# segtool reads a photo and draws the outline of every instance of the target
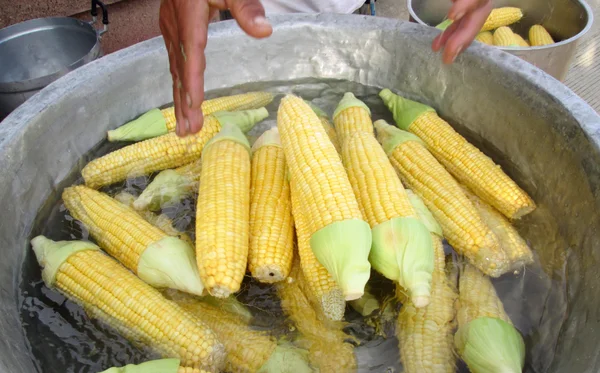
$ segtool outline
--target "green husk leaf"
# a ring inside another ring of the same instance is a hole
[[[310,102],[306,100],[305,101],[311,108],[315,113],[317,116],[322,117],[328,118],[328,116],[322,109]]]
[[[196,260],[194,248],[184,241],[175,237],[168,236],[150,245],[140,256],[137,271],[138,276],[147,283],[158,288],[170,288],[201,296],[205,294],[204,286],[200,278]]]
[[[521,373],[524,364],[525,352],[525,345],[522,336],[512,325],[500,319],[487,317],[480,317],[461,327],[455,335],[455,344],[457,351],[473,373]]]
[[[261,147],[266,146],[277,146],[282,147],[280,136],[278,129],[278,127],[274,127],[264,132],[257,140],[256,140],[252,146],[252,151],[255,152]]]
[[[213,145],[218,142],[223,141],[232,141],[237,143],[241,145],[251,154],[252,150],[251,149],[250,144],[247,138],[237,124],[230,122],[224,122],[220,131],[210,140],[207,143],[203,150],[203,153]]]
[[[42,278],[47,287],[52,288],[56,279],[56,275],[61,265],[72,255],[78,252],[88,250],[100,250],[99,246],[87,241],[53,241],[42,235],[38,235],[30,241],[39,264],[42,268]]]
[[[415,101],[410,100],[395,94],[388,89],[383,89],[379,94],[385,104],[392,113],[396,124],[402,130],[408,131],[410,126],[418,117],[427,112],[435,112],[435,110],[431,107]]]
[[[374,126],[377,131],[377,137],[379,142],[381,143],[384,150],[388,156],[392,154],[396,147],[407,141],[415,141],[425,146],[424,142],[417,136],[409,132],[401,130],[389,124],[384,120],[377,120],[374,124]]]
[[[180,365],[180,360],[178,359],[168,358],[170,359],[161,359],[149,361],[142,363],[137,365],[131,364],[121,367],[113,367],[99,373],[177,373]]]
[[[310,245],[317,259],[328,271],[342,290],[346,300],[358,299],[363,295],[365,286],[370,276],[370,265],[368,259],[372,241],[371,230],[369,226],[365,221],[357,219],[351,219],[333,223],[319,230],[311,236]]]
[[[335,110],[333,116],[333,120],[343,111],[349,108],[354,107],[359,107],[365,109],[371,116],[371,111],[367,105],[362,101],[356,98],[353,93],[349,92],[344,94],[342,99]]]
[[[107,132],[108,141],[112,142],[117,141],[139,141],[160,136],[168,133],[166,121],[160,109],[155,108],[142,115],[138,118],[123,125],[113,130]]]
[[[252,129],[257,123],[267,118],[269,114],[266,108],[262,107],[263,108],[238,111],[221,111],[211,114],[220,122],[222,126],[226,123],[234,124],[244,133],[246,133]]]
[[[160,209],[177,203],[186,197],[190,195],[197,189],[198,183],[172,169],[160,171],[153,180],[142,192],[138,198],[132,203],[135,210],[143,210],[147,209],[153,211],[161,210]]]
[[[410,293],[411,300],[417,308],[426,306],[429,302],[432,275],[434,268],[434,257],[433,244],[429,230],[418,219],[410,217],[402,217],[392,219],[376,226],[372,229],[373,233],[373,243],[369,259],[374,269],[386,277],[397,282]]]
[[[436,26],[434,27],[438,29],[439,29],[443,31],[447,29],[453,22],[453,20],[447,19],[443,21]]]
[[[316,371],[310,366],[308,358],[308,351],[298,348],[286,343],[280,343],[272,353],[269,359],[256,373],[312,373]]]
[[[408,196],[410,203],[417,213],[420,221],[428,228],[430,232],[435,234],[440,237],[443,237],[443,232],[441,227],[439,223],[435,219],[430,211],[425,205],[422,199],[411,190],[406,188],[406,192]]]
[[[380,304],[378,299],[370,292],[370,288],[367,283],[367,285],[365,288],[365,292],[361,298],[348,302],[352,308],[363,316],[366,317],[372,314],[372,313],[380,308]]]

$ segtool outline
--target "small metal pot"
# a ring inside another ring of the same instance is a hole
[[[88,23],[69,17],[59,17],[39,18],[12,25],[0,30],[0,120],[40,90],[52,82],[71,71],[102,56],[100,41],[101,35],[107,31],[108,17],[105,5],[98,1],[94,1],[92,8],[92,21]],[[104,29],[96,30],[93,26],[96,20],[98,6],[102,8]]]
[[[552,45],[526,48],[520,47],[497,47],[522,59],[538,67],[557,79],[564,81],[580,40],[591,28],[593,21],[593,14],[588,4],[582,0],[529,0],[525,1],[513,0],[493,0],[494,7],[514,6],[523,9],[524,17],[520,22],[512,26],[514,30],[522,35],[526,35],[530,26],[534,24],[542,24],[558,42]],[[446,0],[407,0],[411,21],[430,26],[434,26],[443,21],[453,3]]]

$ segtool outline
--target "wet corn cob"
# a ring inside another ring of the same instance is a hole
[[[301,99],[292,95],[288,95],[281,100],[277,122],[291,178],[299,186],[296,191],[300,193],[296,198],[307,221],[311,248],[319,262],[328,270],[342,290],[347,301],[356,299],[363,295],[365,285],[370,275],[370,265],[368,259],[371,243],[371,233],[369,225],[363,220],[357,201],[339,156],[327,135],[319,119],[310,107]]]
[[[525,346],[521,335],[512,324],[489,278],[475,268],[467,264],[461,269],[459,281],[459,306],[457,316],[458,330],[454,338],[456,349],[459,354],[467,364],[471,372],[475,373],[498,372],[521,372],[524,364]]]
[[[297,241],[297,250],[304,280],[307,287],[306,293],[314,299],[318,309],[322,311],[326,318],[333,320],[341,320],[344,315],[346,303],[341,289],[327,270],[316,258],[310,246],[310,237],[306,217],[301,210],[301,206],[298,197],[300,193],[296,189],[298,188],[293,179],[290,182],[292,212],[296,231]]]
[[[121,126],[114,130],[108,131],[107,136],[109,141],[139,141],[163,135],[175,131],[176,125],[176,121],[174,107],[170,107],[163,109],[152,109],[138,118]],[[204,117],[220,111],[236,111],[261,108],[269,104],[273,99],[273,95],[268,92],[251,92],[237,95],[221,97],[204,101],[202,105],[202,110]]]
[[[409,292],[414,303],[419,307],[425,306],[429,301],[431,278],[433,267],[433,247],[428,230],[419,220],[400,181],[397,176],[391,163],[373,134],[373,124],[364,103],[346,93],[339,107],[336,125],[343,129],[345,135],[342,150],[342,160],[362,213],[372,228],[373,242],[369,259],[372,266],[386,277],[397,282]]]
[[[310,287],[306,282],[307,278],[303,274],[299,261],[295,259],[288,281],[284,281],[277,284],[277,292],[281,302],[282,309],[295,325],[300,334],[300,344],[306,347],[309,351],[309,357],[312,365],[318,368],[320,373],[351,373],[356,371],[357,367],[356,359],[353,352],[353,346],[345,341],[351,337],[342,331],[343,323],[325,320],[319,309],[312,306],[313,302],[311,292],[306,290]]]
[[[245,133],[255,124],[269,115],[265,108],[236,112],[219,112],[206,117],[201,131],[196,134],[181,138],[174,133],[171,133],[130,145],[93,160],[82,169],[82,175],[87,186],[96,188],[122,181],[128,178],[145,175],[157,171],[186,165],[200,158],[205,144],[215,135],[219,132],[223,123],[236,123]]]
[[[530,47],[529,43],[520,35],[517,33],[513,33],[515,38],[517,42],[517,45],[521,47]]]
[[[115,195],[115,199],[123,204],[132,208],[132,211],[136,211],[141,217],[154,226],[166,233],[167,235],[179,238],[186,242],[193,247],[194,243],[187,234],[174,228],[172,221],[167,215],[163,214],[158,215],[149,211],[143,210],[139,211],[133,210],[133,205],[136,197],[129,193],[123,191]]]
[[[224,344],[227,357],[225,371],[233,373],[253,373],[261,371],[271,373],[291,371],[298,372],[310,371],[301,350],[287,348],[283,345],[278,346],[277,341],[264,332],[251,329],[239,315],[227,312],[217,306],[209,304],[197,298],[181,293],[176,294],[169,294],[168,297],[189,313],[206,323],[214,332],[219,340]],[[273,364],[283,353],[287,362],[275,369],[265,369]]]
[[[62,196],[66,207],[74,218],[81,221],[101,247],[112,256],[150,285],[160,288],[165,287],[177,289],[199,295],[204,294],[204,288],[196,266],[193,247],[179,238],[170,236],[147,221],[131,208],[105,194],[84,186],[74,186],[65,189]]]
[[[133,203],[133,207],[137,210],[143,210],[147,209],[153,211],[175,204],[194,193],[198,188],[201,170],[202,162],[201,158],[186,165],[173,169],[164,170],[155,176],[152,182],[145,188],[137,199]]]
[[[284,280],[288,275],[291,267],[294,245],[294,230],[291,206],[289,182],[287,178],[287,166],[277,127],[263,133],[253,145],[252,165],[251,169],[250,214],[250,237],[248,261],[249,270],[253,276],[262,282],[271,283]]]
[[[42,277],[48,287],[55,288],[68,298],[82,306],[90,316],[99,318],[131,340],[151,348],[164,357],[173,357],[181,360],[181,365],[216,372],[223,368],[225,360],[225,348],[206,324],[182,310],[179,306],[167,300],[155,289],[145,283],[114,260],[100,251],[98,247],[90,242],[78,241],[63,241],[55,242],[40,235],[31,241],[33,249],[42,269]]]
[[[495,30],[493,36],[493,43],[495,46],[508,47],[515,47],[519,46],[516,38],[514,32],[510,28],[506,26],[502,26]]]
[[[178,359],[166,358],[168,359],[163,359],[148,361],[135,365],[131,364],[121,367],[113,367],[99,373],[207,373],[207,371],[200,369],[180,366],[180,360]]]
[[[248,253],[249,227],[250,187],[251,177],[250,146],[246,137],[236,125],[225,123],[221,131],[206,147],[203,153],[201,179],[197,202],[196,225],[196,244],[197,262],[201,278],[210,294],[217,297],[226,297],[238,291],[246,271]]]
[[[475,39],[476,40],[485,44],[490,45],[494,45],[494,38],[493,34],[489,31],[483,31],[478,34]]]
[[[389,89],[385,89],[380,92],[380,96],[393,114],[397,126],[418,136],[425,143],[429,150],[445,167],[453,176],[472,190],[480,198],[496,208],[510,219],[517,219],[533,211],[536,207],[534,201],[507,175],[488,157],[459,134],[430,107],[404,98],[394,94]]]
[[[379,139],[395,168],[406,185],[420,197],[442,227],[444,235],[457,252],[465,256],[476,266],[492,276],[497,277],[509,270],[509,265],[506,255],[501,249],[497,238],[491,230],[484,224],[476,210],[464,194],[459,184],[429,152],[419,138],[414,135],[389,125],[385,121],[381,120],[375,123]]]
[[[498,238],[501,248],[505,253],[510,264],[510,270],[516,270],[533,262],[533,253],[525,241],[507,219],[500,213],[492,207],[485,203],[463,186],[463,191],[469,199],[481,217],[483,222],[490,228]]]
[[[330,121],[328,115],[318,107],[309,102],[307,102],[312,109],[319,118],[330,140],[336,149],[338,153],[341,153],[341,146],[338,137],[337,133],[334,126]]]
[[[503,26],[508,26],[517,22],[523,17],[523,13],[520,8],[512,7],[500,7],[492,10],[481,29],[481,31],[487,31],[497,29]]]
[[[553,39],[546,29],[540,25],[533,25],[529,30],[529,39],[532,46],[541,46],[555,43]]]

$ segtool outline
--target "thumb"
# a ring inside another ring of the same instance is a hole
[[[272,35],[272,27],[265,17],[265,11],[259,0],[226,0],[228,6],[233,17],[242,29],[249,35],[256,38],[263,38]]]

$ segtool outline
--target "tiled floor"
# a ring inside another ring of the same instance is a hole
[[[566,79],[564,83],[577,94],[590,104],[596,111],[600,113],[600,0],[587,0],[587,2],[593,9],[595,21],[589,33],[582,39]],[[406,4],[406,0],[377,0],[377,16],[395,18],[405,20],[409,20],[409,15]]]

